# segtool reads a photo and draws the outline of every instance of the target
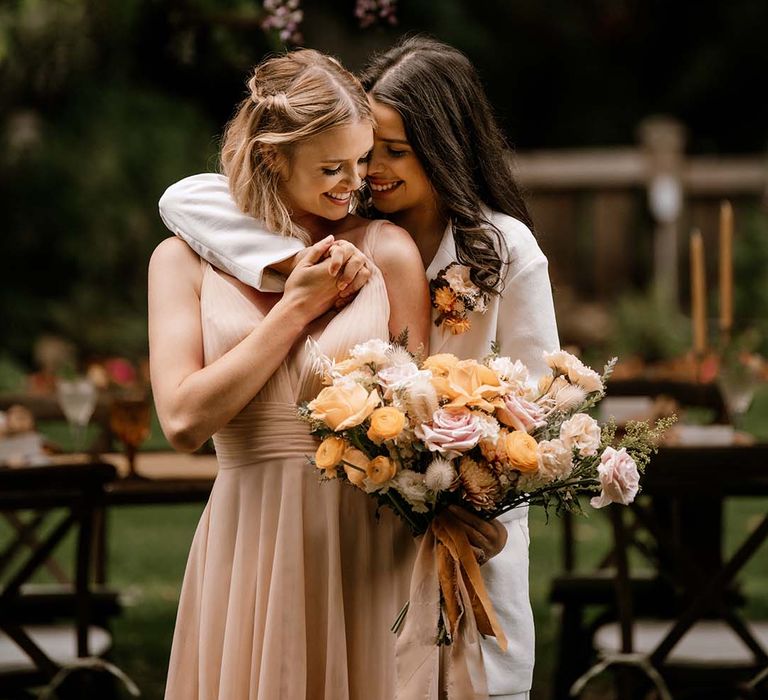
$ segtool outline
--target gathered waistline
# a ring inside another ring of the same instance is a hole
[[[292,458],[314,455],[319,441],[309,433],[309,425],[297,418],[297,408],[295,404],[272,402],[252,402],[213,437],[220,469],[234,468],[269,460]]]

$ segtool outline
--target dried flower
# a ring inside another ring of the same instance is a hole
[[[498,478],[489,466],[465,456],[461,461],[459,467],[459,476],[464,495],[467,501],[479,510],[494,510],[501,498],[501,486]]]
[[[448,490],[452,487],[458,475],[451,462],[443,458],[439,457],[430,463],[425,474],[425,485],[431,490],[437,492]]]

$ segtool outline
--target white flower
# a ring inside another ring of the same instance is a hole
[[[591,393],[604,390],[602,380],[599,374],[582,363],[577,357],[563,350],[554,352],[550,353],[544,352],[544,358],[548,365],[557,373],[562,374],[568,377],[569,381],[582,387],[587,393]]]
[[[390,486],[396,489],[410,505],[415,512],[420,513],[426,513],[429,509],[427,503],[428,495],[424,475],[408,469],[402,469],[390,482]]]
[[[567,384],[557,390],[553,398],[553,405],[554,409],[563,413],[567,413],[574,410],[582,405],[587,395],[587,391],[580,386],[572,384]]]
[[[395,365],[381,369],[377,374],[379,383],[384,389],[384,394],[385,398],[390,398],[395,390],[402,388],[408,384],[408,381],[421,373],[416,364],[411,361],[407,364]],[[427,371],[423,371],[425,375],[432,375]]]
[[[439,408],[438,396],[433,384],[431,372],[427,371],[421,371],[416,375],[412,377],[398,394],[405,406],[405,412],[421,423],[425,423],[431,420],[433,415]]]
[[[466,266],[458,264],[453,264],[448,268],[444,274],[444,278],[448,283],[453,291],[459,294],[474,296],[479,292],[478,287],[471,281],[470,274],[470,269]]]
[[[500,426],[496,418],[482,411],[473,411],[473,414],[478,421],[481,431],[481,439],[489,439],[495,444],[500,432]]]
[[[576,449],[582,457],[595,455],[600,444],[601,432],[599,425],[595,420],[586,414],[579,413],[563,423],[560,432],[560,438],[569,449]]]
[[[414,358],[408,350],[399,345],[391,345],[387,353],[392,366],[401,366],[413,363]]]
[[[388,353],[391,347],[389,343],[377,338],[359,344],[353,347],[349,355],[361,364],[370,364],[386,366],[390,363]]]
[[[497,375],[503,381],[509,384],[511,389],[518,388],[523,389],[527,384],[529,380],[529,369],[519,360],[512,361],[510,357],[495,357],[487,364]]]
[[[425,484],[431,491],[438,492],[449,489],[457,477],[457,473],[452,464],[448,460],[438,457],[428,467],[425,474]]]
[[[565,478],[571,473],[573,467],[572,458],[572,450],[560,439],[541,441],[538,445],[538,475],[548,482]]]
[[[626,505],[633,501],[639,489],[639,475],[636,463],[624,447],[618,450],[607,446],[601,457],[601,462],[598,466],[598,475],[602,489],[600,495],[591,499],[590,503],[593,508],[601,508],[611,503],[618,503]]]

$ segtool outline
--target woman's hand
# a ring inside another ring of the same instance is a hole
[[[508,534],[505,526],[496,519],[489,521],[484,519],[457,505],[451,505],[448,509],[455,520],[465,532],[480,565],[482,565],[502,551],[506,543]]]
[[[335,240],[331,246],[328,255],[331,262],[329,270],[330,274],[336,277],[340,300],[348,303],[354,296],[368,281],[371,275],[368,258],[351,242],[344,240]]]

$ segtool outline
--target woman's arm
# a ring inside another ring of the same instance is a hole
[[[184,451],[193,451],[243,409],[273,374],[309,322],[333,304],[337,296],[335,281],[327,272],[328,262],[315,264],[327,251],[330,239],[317,244],[286,282],[286,291],[257,327],[227,353],[208,366],[204,366],[202,330],[200,308],[201,267],[199,259],[188,246],[178,239],[167,239],[156,248],[149,265],[149,334],[151,378],[155,403],[164,433],[175,448]]]
[[[203,173],[185,178],[167,188],[159,201],[160,216],[168,229],[187,243],[200,257],[255,289],[267,292],[279,292],[283,290],[284,280],[308,251],[298,239],[277,235],[265,227],[263,222],[240,211],[231,196],[227,177],[213,173]],[[365,266],[366,257],[350,243],[340,241],[329,250],[332,261],[329,271],[332,276],[336,275],[342,298],[355,293],[367,282],[370,273]]]
[[[384,276],[390,307],[389,329],[391,337],[398,337],[406,328],[408,332],[408,348],[411,352],[422,351],[428,354],[431,317],[431,306],[428,283],[419,250],[407,231],[390,223],[385,223],[379,228],[372,254],[374,261]]]

